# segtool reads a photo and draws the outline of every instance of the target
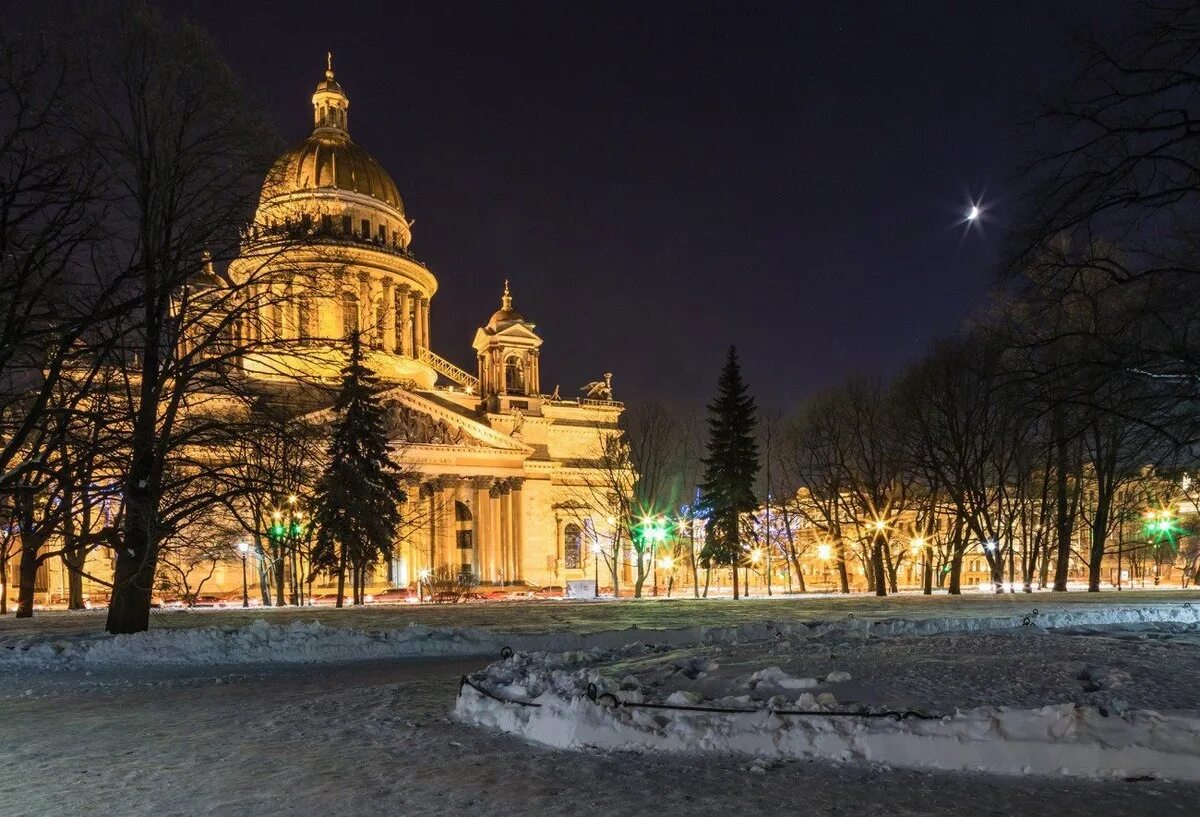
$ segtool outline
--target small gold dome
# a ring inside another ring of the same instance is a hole
[[[506,279],[502,299],[501,309],[497,310],[491,317],[487,325],[488,329],[494,331],[515,323],[526,323],[524,317],[513,308],[512,299],[508,281]]]

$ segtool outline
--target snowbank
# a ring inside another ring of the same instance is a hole
[[[941,770],[1127,778],[1144,776],[1200,782],[1200,711],[1116,710],[1070,703],[1028,707],[991,706],[948,710],[946,714],[889,712],[880,707],[842,706],[830,691],[817,692],[818,679],[793,677],[776,666],[730,676],[722,694],[673,689],[672,681],[687,677],[697,689],[724,672],[710,656],[631,643],[620,650],[519,654],[493,664],[463,685],[455,708],[458,719],[562,749],[680,753],[733,753],[769,760],[819,758]],[[848,673],[834,671],[823,684],[845,683]],[[777,657],[787,646],[779,642],[763,652]],[[765,685],[771,697],[754,696]]]
[[[735,644],[784,636],[797,639],[819,638],[830,635],[864,638],[1012,629],[1024,625],[1052,628],[1141,623],[1171,623],[1194,624],[1200,622],[1200,606],[1177,602],[1139,607],[1090,605],[998,617],[950,617],[872,620],[850,616],[826,622],[765,621],[728,627],[700,626],[671,629],[617,629],[585,634],[564,632],[512,633],[482,628],[429,627],[413,624],[403,628],[371,631],[334,627],[313,621],[274,626],[261,619],[243,627],[204,627],[160,629],[128,636],[25,637],[0,641],[0,670],[28,668],[70,669],[89,666],[204,665],[227,664],[336,662],[405,657],[469,657],[498,655],[504,646],[520,651],[611,649],[633,642],[658,645]]]
[[[559,748],[681,753],[728,752],[772,760],[813,758],[872,762],[902,767],[1015,774],[1055,774],[1075,776],[1131,778],[1146,777],[1200,782],[1200,714],[1142,711],[1107,717],[1094,709],[1080,709],[1071,704],[1028,709],[996,707],[964,710],[937,720],[864,719],[823,715],[781,716],[765,711],[736,714],[604,706],[582,696],[566,697],[547,692],[536,698],[539,708],[500,703],[466,685],[459,698],[455,713],[463,720]]]

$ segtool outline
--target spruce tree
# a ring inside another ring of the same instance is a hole
[[[391,458],[384,422],[384,410],[375,397],[379,382],[373,371],[364,364],[361,338],[356,334],[351,337],[349,358],[342,372],[341,388],[333,409],[339,414],[334,424],[327,465],[317,485],[313,516],[316,532],[312,560],[315,567],[336,575],[338,579],[337,606],[343,606],[347,568],[352,572],[354,602],[361,604],[367,567],[389,557],[400,520],[399,504],[406,498],[400,484],[400,469]]]
[[[706,540],[701,556],[707,566],[727,566],[732,568],[734,599],[738,598],[737,568],[742,560],[741,525],[742,516],[757,509],[754,485],[759,466],[758,448],[755,438],[756,406],[743,381],[735,349],[732,345],[719,379],[717,394],[709,405],[707,422],[709,434],[701,492],[702,505],[706,517]]]

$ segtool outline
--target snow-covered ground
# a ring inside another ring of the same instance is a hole
[[[1052,813],[1059,816],[1192,814],[1200,785],[1176,780],[1079,780],[904,769],[901,760],[850,755],[854,763],[763,753],[728,754],[739,734],[751,743],[780,731],[771,716],[747,715],[750,730],[717,721],[696,731],[688,752],[660,752],[637,741],[663,726],[653,719],[633,724],[633,709],[607,710],[581,695],[588,679],[622,697],[707,703],[718,700],[748,708],[783,703],[841,710],[887,706],[933,711],[1007,706],[1023,713],[1051,703],[1111,714],[1098,725],[1124,723],[1130,711],[1195,709],[1200,667],[1195,596],[1150,595],[1066,600],[1018,598],[827,600],[506,605],[355,611],[227,611],[157,615],[151,633],[117,639],[98,634],[97,614],[45,616],[29,622],[0,622],[0,816],[96,813],[130,815],[443,814],[490,815],[655,813],[693,817],[793,813],[968,815]],[[560,751],[554,741],[497,720],[497,713],[528,709],[463,696],[453,719],[459,676],[479,672],[480,683],[503,697],[555,696],[622,740],[617,750]],[[1197,737],[1166,716],[1153,723],[1190,752]],[[604,719],[628,717],[633,731],[623,734]],[[486,669],[505,645],[519,653]]]
[[[238,817],[289,815],[570,815],[604,817],[653,813],[659,817],[727,817],[731,815],[927,815],[931,817],[1052,814],[1058,817],[1193,815],[1200,786],[1165,782],[1080,781],[912,771],[879,765],[784,761],[758,764],[733,756],[556,751],[505,735],[453,722],[449,714],[461,673],[479,670],[482,662],[406,660],[290,667],[96,667],[75,673],[26,670],[0,673],[0,815],[10,817],[77,817],[82,814]]]
[[[1170,608],[1092,610],[1030,615],[1017,624],[1010,619],[951,619],[870,623],[846,621],[811,627],[783,627],[757,638],[747,630],[702,646],[683,648],[634,644],[619,649],[519,654],[475,676],[459,697],[457,712],[461,719],[561,748],[674,753],[734,752],[768,761],[817,757],[845,761],[870,761],[917,768],[1133,778],[1156,777],[1200,782],[1200,628],[1200,608],[1181,606]]]

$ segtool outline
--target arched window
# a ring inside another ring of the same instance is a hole
[[[297,335],[301,342],[306,343],[311,341],[316,333],[314,323],[315,314],[311,297],[303,295],[296,300],[296,311]]]
[[[505,392],[512,394],[524,394],[524,374],[522,362],[517,356],[513,355],[507,358],[505,364]]]
[[[580,527],[573,523],[565,525],[564,532],[564,565],[566,569],[577,569],[582,567],[582,540]]]
[[[347,339],[358,333],[359,329],[358,300],[356,295],[352,292],[343,292],[342,303],[343,334]]]

